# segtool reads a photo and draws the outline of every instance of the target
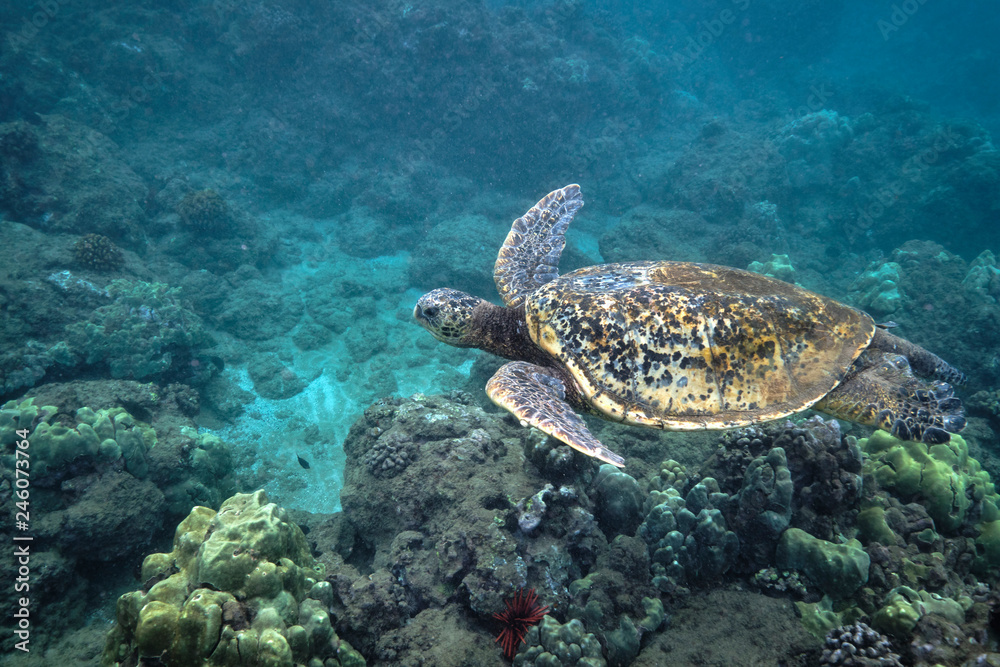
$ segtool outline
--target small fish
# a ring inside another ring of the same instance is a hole
[[[298,455],[296,455],[299,464],[302,468],[307,469],[311,468],[311,466],[308,461],[305,460],[305,459]]]

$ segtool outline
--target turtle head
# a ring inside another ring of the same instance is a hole
[[[446,288],[440,288],[427,293],[419,299],[414,309],[414,318],[437,339],[450,345],[458,347],[476,347],[478,343],[474,336],[473,312],[477,306],[485,302],[484,300],[457,290]]]

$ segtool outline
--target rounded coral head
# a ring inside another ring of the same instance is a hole
[[[472,338],[473,324],[473,311],[484,300],[457,290],[446,288],[440,288],[427,293],[418,300],[413,312],[414,318],[438,340],[457,347],[472,347],[477,344]]]

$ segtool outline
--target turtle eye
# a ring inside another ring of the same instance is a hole
[[[435,306],[430,306],[422,309],[423,314],[427,317],[432,318],[437,316],[439,312],[439,308]]]

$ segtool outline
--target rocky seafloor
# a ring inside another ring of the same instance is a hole
[[[533,588],[549,612],[514,655],[514,665],[997,664],[1000,654],[996,624],[1000,606],[1000,499],[991,480],[1000,460],[978,444],[990,430],[975,417],[966,435],[941,445],[903,442],[882,433],[860,438],[842,433],[838,422],[816,416],[691,439],[606,426],[626,460],[625,470],[600,465],[499,413],[484,411],[465,393],[378,400],[354,423],[344,445],[347,458],[341,512],[326,514],[282,509],[261,490],[229,496],[232,446],[191,430],[178,396],[147,396],[148,385],[123,383],[57,386],[0,410],[0,436],[6,444],[13,429],[28,427],[36,461],[50,464],[38,477],[33,504],[40,516],[33,551],[37,651],[24,664],[183,665],[505,665],[494,636],[503,628],[493,615],[521,590]],[[129,396],[148,423],[121,408],[100,407],[109,398]],[[71,444],[88,452],[68,465],[64,453]],[[110,581],[121,591],[116,604],[106,597]],[[142,562],[129,576],[112,570]],[[663,450],[678,458],[656,460]]]

